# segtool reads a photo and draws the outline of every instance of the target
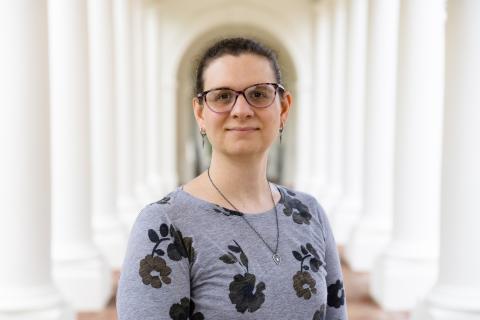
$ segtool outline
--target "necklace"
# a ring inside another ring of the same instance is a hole
[[[278,249],[279,239],[279,232],[278,215],[276,205],[273,197],[273,193],[270,186],[267,179],[269,186],[272,202],[274,206],[276,220],[277,234],[275,251],[270,246],[259,233],[248,221],[244,216],[243,212],[241,217],[263,242],[272,253],[272,258],[274,262],[278,265],[280,262],[280,257],[278,253],[277,254]],[[210,175],[209,168],[207,170],[208,177],[212,185],[225,200],[237,211],[241,213],[226,197],[215,184],[212,179]]]

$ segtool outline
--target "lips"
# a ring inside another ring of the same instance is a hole
[[[232,128],[228,128],[225,130],[230,131],[252,131],[259,130],[259,128],[253,127],[236,127]]]

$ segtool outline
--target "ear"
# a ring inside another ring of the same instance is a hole
[[[192,105],[195,118],[199,127],[199,131],[201,128],[205,128],[204,113],[204,106],[200,104],[198,98],[196,98],[196,97],[192,99]]]
[[[292,105],[292,102],[293,98],[290,92],[289,91],[285,91],[283,96],[281,99],[281,103],[280,120],[283,125],[285,125],[287,121],[289,111]]]

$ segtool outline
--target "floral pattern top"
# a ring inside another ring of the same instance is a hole
[[[277,232],[274,208],[265,212],[254,214],[243,214],[197,198],[178,188],[159,201],[148,205],[141,211],[132,229],[117,292],[117,311],[119,320],[209,319],[213,320],[228,319],[285,319],[342,320],[347,319],[345,293],[337,249],[327,218],[322,208],[312,196],[291,190],[283,186],[277,186],[282,198],[276,205],[280,232],[278,250],[281,259],[278,265],[272,258],[272,253],[244,219],[246,219],[271,247],[275,248]]]

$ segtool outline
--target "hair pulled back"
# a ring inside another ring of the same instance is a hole
[[[277,56],[274,51],[258,41],[249,38],[238,37],[228,38],[218,41],[206,50],[200,59],[196,70],[195,91],[195,95],[204,92],[204,77],[203,79],[204,72],[207,67],[212,61],[225,55],[229,55],[238,56],[242,54],[252,54],[267,58],[270,63],[276,79],[277,83],[283,84]]]

